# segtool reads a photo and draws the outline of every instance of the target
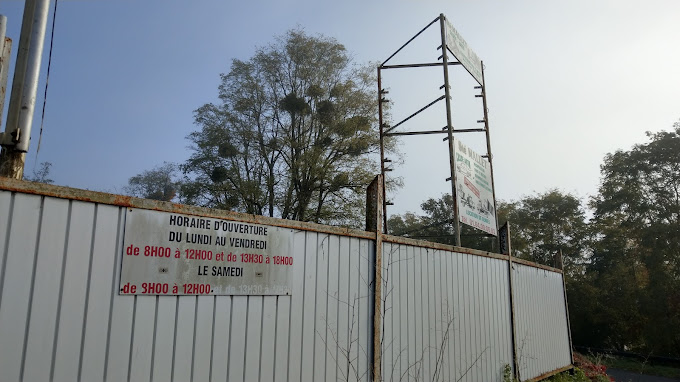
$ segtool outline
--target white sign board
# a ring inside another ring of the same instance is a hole
[[[446,46],[456,58],[463,66],[477,81],[481,86],[483,81],[482,76],[482,62],[476,54],[468,45],[467,43],[458,32],[450,23],[447,18],[446,23]]]
[[[120,294],[156,295],[291,295],[294,262],[292,254],[292,230],[283,228],[164,212],[128,208],[126,216],[120,285]]]
[[[489,162],[483,157],[466,146],[459,139],[454,139],[454,149],[457,205],[461,222],[496,236],[497,234],[495,215],[496,214],[492,186],[492,176]]]

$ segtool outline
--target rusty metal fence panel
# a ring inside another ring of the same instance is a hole
[[[571,364],[571,349],[564,292],[563,274],[516,263],[513,266],[513,285],[515,300],[516,343],[518,366],[521,379],[526,380],[539,377],[547,373]]]
[[[5,381],[211,381],[258,381],[369,380],[373,308],[371,303],[374,247],[366,238],[293,229],[294,285],[292,296],[120,296],[118,290],[126,207],[0,190],[0,380]]]
[[[508,262],[504,260],[449,251],[395,243],[385,242],[383,246],[383,308],[382,373],[384,381],[501,381],[504,367],[512,364],[512,331],[510,314]]]

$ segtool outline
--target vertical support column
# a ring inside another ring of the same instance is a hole
[[[387,225],[386,208],[387,202],[386,198],[385,175],[385,163],[384,140],[384,131],[383,104],[385,101],[383,98],[383,92],[381,78],[381,68],[380,65],[377,69],[378,97],[379,124],[380,142],[380,150],[382,186],[382,197],[383,219],[381,232],[387,234]]]
[[[451,102],[448,67],[448,57],[446,41],[445,16],[440,14],[441,45],[442,51],[445,96],[447,121],[450,167],[451,177],[450,177],[452,193],[455,225],[455,246],[461,246],[461,243],[459,209],[457,201],[455,167],[454,148],[453,131],[451,109]]]
[[[374,294],[372,295],[374,308],[373,327],[372,376],[373,381],[381,381],[381,367],[382,321],[382,265],[383,219],[384,215],[383,202],[384,188],[383,190],[384,179],[383,175],[377,175],[367,189],[367,203],[366,230],[376,232],[374,268],[375,273],[374,282]]]
[[[517,322],[515,319],[515,291],[513,288],[512,265],[513,263],[512,258],[512,254],[509,250],[511,246],[508,244],[508,281],[509,285],[510,293],[510,325],[512,325],[512,363],[514,367],[514,374],[515,378],[519,381],[519,359],[517,359]],[[510,232],[508,227],[508,243],[510,242]]]
[[[569,347],[571,364],[574,365],[573,349],[572,338],[568,305],[565,276],[564,270],[563,259],[563,254],[560,248],[559,255],[559,266],[562,271],[562,277],[564,298],[565,310],[567,327],[568,335]]]
[[[519,380],[519,366],[517,357],[516,338],[517,338],[516,333],[515,308],[514,301],[513,276],[513,262],[511,253],[510,225],[508,221],[498,230],[499,248],[501,254],[507,255],[508,267],[509,296],[510,308],[511,336],[512,354],[514,374],[515,379]]]
[[[493,196],[494,210],[495,219],[496,225],[496,229],[497,235],[499,230],[498,221],[498,215],[496,198],[495,189],[495,180],[493,162],[493,157],[491,149],[487,104],[486,93],[485,81],[484,76],[484,65],[482,60],[481,64],[482,68],[482,82],[481,86],[483,105],[483,114],[485,129],[487,152],[487,158],[489,162],[491,175],[491,183]]]
[[[10,63],[12,40],[6,37],[6,31],[7,19],[5,15],[0,15],[0,144],[3,143],[4,134],[2,133],[4,104],[6,99],[8,74],[10,70]],[[3,176],[5,172],[2,168],[3,162],[2,156],[4,149],[3,147],[0,152],[0,176]],[[17,178],[13,176],[12,178]]]
[[[2,127],[3,113],[6,96],[7,83],[9,70],[9,65],[11,54],[11,49],[12,41],[10,38],[6,38],[6,31],[7,19],[5,15],[0,15],[0,128]]]

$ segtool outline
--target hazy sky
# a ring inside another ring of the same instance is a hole
[[[583,197],[594,194],[599,181],[599,167],[605,154],[647,141],[645,131],[669,130],[680,117],[680,1],[657,1],[354,1],[224,1],[220,0],[182,1],[60,0],[58,9],[47,106],[40,153],[36,156],[47,60],[45,55],[26,173],[31,174],[36,162],[50,161],[55,184],[119,193],[129,177],[167,161],[183,162],[188,156],[186,135],[195,129],[192,112],[204,103],[216,101],[219,74],[228,71],[232,58],[249,59],[257,47],[271,42],[274,37],[298,26],[310,33],[333,37],[345,45],[359,63],[382,61],[442,12],[484,61],[497,198],[507,200],[556,187]],[[446,143],[439,136],[402,139],[404,163],[396,167],[394,174],[404,177],[405,187],[389,198],[396,203],[389,212],[418,211],[422,200],[450,192]],[[438,97],[442,70],[411,69],[386,72],[384,83],[394,101],[392,118],[399,120]],[[482,117],[481,101],[474,97],[474,80],[460,68],[452,69],[454,125],[460,128],[477,127],[476,120]],[[438,56],[438,30],[432,29],[394,59],[394,63],[435,62]],[[16,55],[24,1],[2,0],[0,12],[8,17],[8,36],[14,39]],[[442,108],[435,108],[406,126],[403,130],[436,129],[446,124]],[[458,136],[466,143],[481,150],[482,134]]]

